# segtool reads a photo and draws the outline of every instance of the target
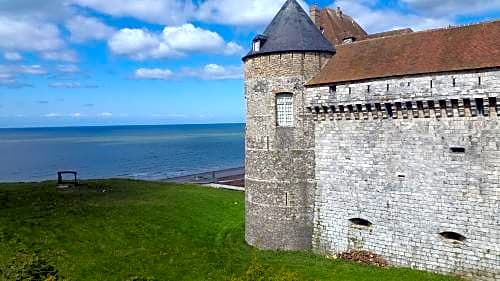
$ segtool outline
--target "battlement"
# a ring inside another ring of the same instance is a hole
[[[500,70],[482,70],[463,73],[456,73],[436,74],[432,76],[424,75],[355,82],[316,87],[307,89],[306,110],[313,115],[315,120],[361,120],[426,118],[485,117],[498,117],[500,110],[500,103],[498,99],[500,95]]]
[[[492,117],[496,118],[500,113],[500,104],[497,100],[497,97],[483,97],[481,98],[471,98],[438,100],[423,100],[400,102],[395,102],[360,104],[315,105],[307,108],[310,113],[314,114],[314,121],[328,120],[365,120],[388,119],[430,118],[476,117]]]

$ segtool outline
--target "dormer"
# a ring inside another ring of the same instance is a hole
[[[261,48],[267,39],[267,36],[260,34],[253,39],[252,49],[252,53],[253,51],[255,53],[260,52]]]

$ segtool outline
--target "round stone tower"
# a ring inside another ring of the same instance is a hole
[[[316,75],[335,52],[334,48],[327,40],[298,3],[294,0],[288,0],[264,32],[253,39],[252,50],[243,59],[245,66],[245,93],[247,104],[246,139],[246,241],[250,244],[263,249],[302,250],[311,248],[313,215],[314,175],[314,131],[312,117],[305,107],[305,84]]]

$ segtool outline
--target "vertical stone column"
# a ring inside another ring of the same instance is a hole
[[[248,59],[245,63],[245,94],[247,102],[246,155],[246,241],[251,245],[264,249],[302,250],[311,248],[313,215],[314,175],[314,125],[311,114],[304,105],[305,96],[305,83],[318,73],[329,57],[318,53],[282,53],[264,55]],[[280,93],[291,93],[293,97],[293,127],[278,127],[276,119],[276,96]]]

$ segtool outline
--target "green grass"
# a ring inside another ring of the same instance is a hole
[[[415,280],[451,281],[459,279],[406,269],[396,268],[384,269],[337,260],[331,260],[305,252],[288,252],[258,251],[244,243],[244,194],[239,192],[209,189],[200,187],[124,180],[89,181],[90,187],[64,191],[56,190],[53,182],[30,184],[0,184],[0,267],[5,267],[18,252],[35,252],[41,255],[57,268],[62,275],[72,280],[126,280],[133,276],[153,277],[157,280],[223,280],[244,275],[254,257],[270,271],[285,271],[297,274],[301,280],[382,280],[386,281]]]

